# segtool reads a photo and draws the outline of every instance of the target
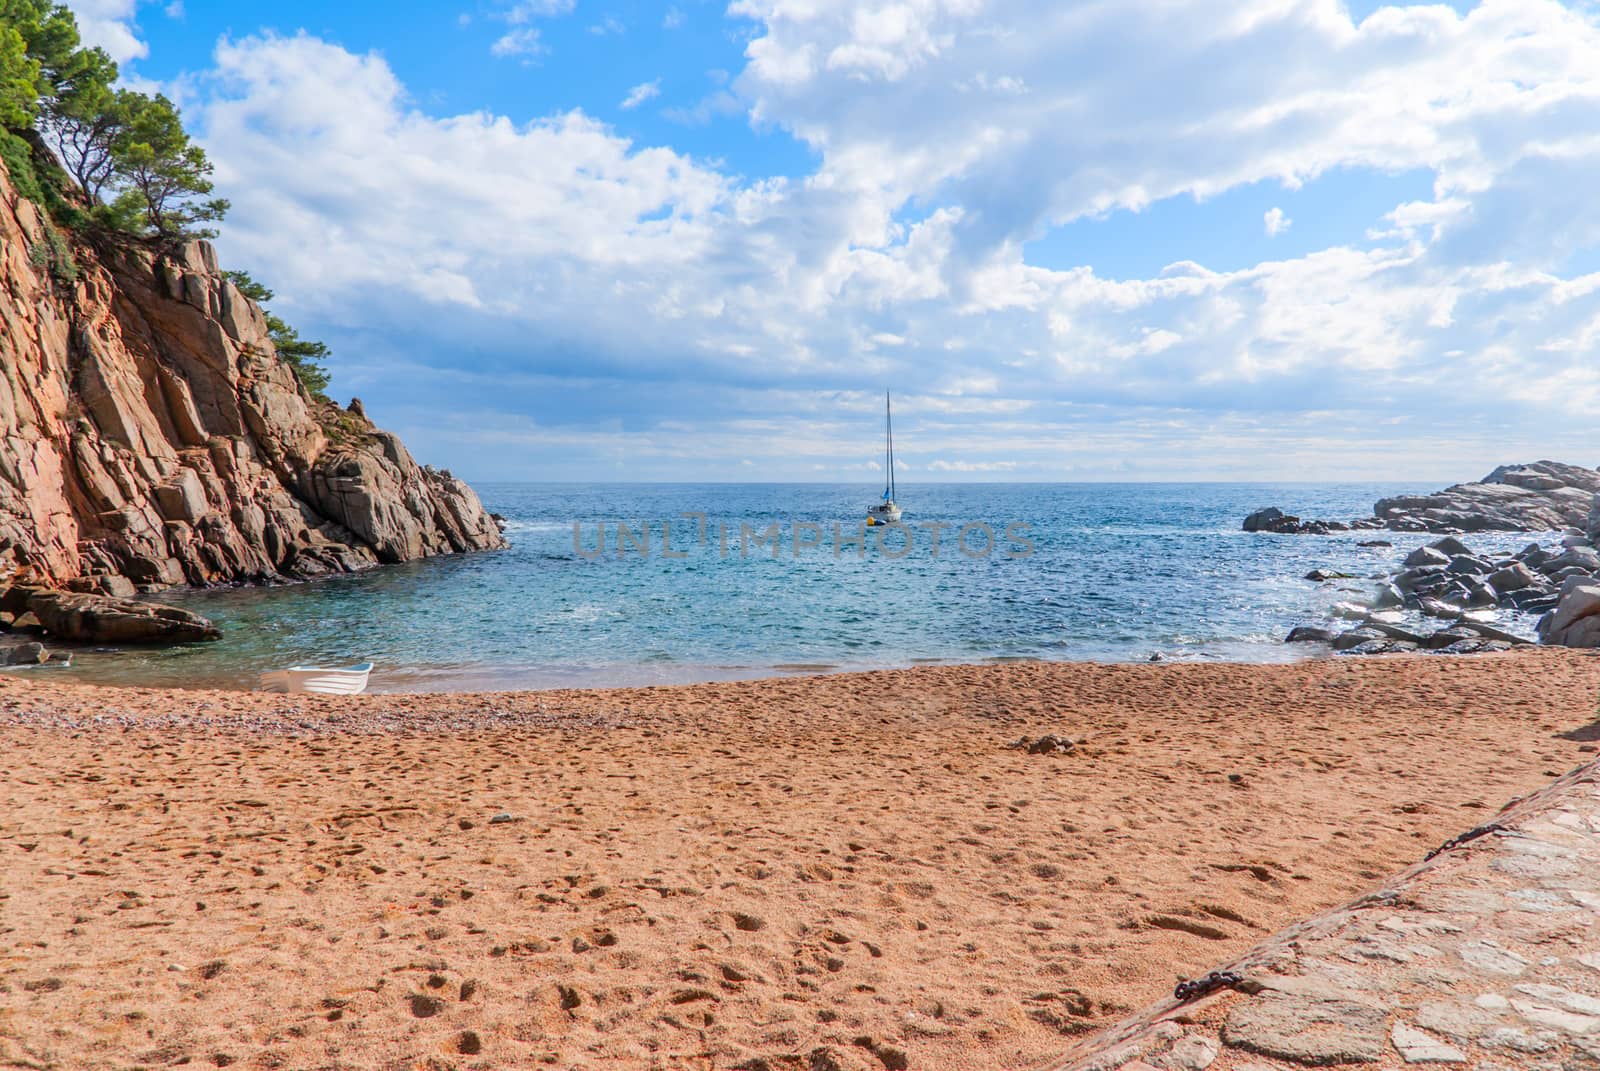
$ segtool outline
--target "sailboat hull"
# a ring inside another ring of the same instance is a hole
[[[875,526],[899,523],[902,517],[902,510],[892,502],[882,506],[874,507],[868,511],[868,526]]]

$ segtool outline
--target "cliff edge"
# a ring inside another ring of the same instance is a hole
[[[309,394],[274,348],[261,310],[219,271],[211,245],[195,240],[167,253],[142,243],[72,247],[75,270],[63,278],[39,210],[19,194],[0,166],[0,578],[120,596],[172,586],[310,578],[446,553],[503,547],[498,526],[465,482],[415,462],[396,436],[373,426],[356,405],[347,411]]]

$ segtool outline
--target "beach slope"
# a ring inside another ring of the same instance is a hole
[[[79,688],[6,679],[0,686],[0,998],[0,1066],[440,1067],[985,1069],[1043,1067],[1083,1034],[1115,1021],[1289,925],[1374,887],[1445,840],[1590,757],[1596,745],[1595,662],[1576,652],[1530,651],[1482,658],[1333,659],[1280,666],[1011,664],[613,691],[329,698]],[[1010,745],[1048,733],[1070,740],[1070,750],[1033,754]]]

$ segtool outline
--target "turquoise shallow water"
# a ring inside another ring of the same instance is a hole
[[[914,541],[908,554],[899,533],[861,553],[851,543],[835,549],[833,525],[853,536],[875,491],[845,485],[484,485],[478,487],[487,506],[507,517],[511,550],[436,559],[320,582],[272,588],[167,593],[163,598],[214,618],[226,635],[220,643],[164,650],[84,651],[64,673],[84,680],[162,685],[251,685],[261,670],[302,662],[330,664],[374,660],[374,691],[491,689],[633,684],[996,659],[1142,660],[1159,651],[1167,658],[1275,661],[1316,653],[1280,642],[1292,625],[1322,620],[1330,603],[1368,589],[1370,581],[1316,586],[1301,577],[1318,566],[1365,576],[1390,568],[1423,538],[1392,533],[1288,537],[1242,533],[1240,521],[1253,508],[1276,503],[1308,517],[1364,516],[1381,495],[1432,489],[1407,484],[902,485],[899,497]],[[616,521],[650,532],[649,554],[617,549]],[[782,531],[777,556],[764,544],[740,551],[741,524],[760,534],[773,523]],[[983,556],[983,529],[968,529],[965,553],[953,545],[962,525],[991,526],[996,549]],[[594,553],[599,521],[607,522],[606,553],[590,559],[573,546],[576,520],[583,550]],[[1472,538],[1485,551],[1524,545],[1529,536]],[[794,523],[818,525],[800,534],[822,545],[793,550]],[[662,556],[661,521],[671,522],[674,557]],[[947,521],[937,554],[924,522]],[[709,515],[703,544],[697,520],[680,516],[687,510]],[[1393,549],[1357,547],[1371,538],[1390,539]],[[1009,523],[1032,547],[1004,537]]]

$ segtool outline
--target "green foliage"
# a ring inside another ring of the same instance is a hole
[[[269,313],[265,318],[279,355],[292,366],[301,382],[309,392],[318,397],[324,397],[331,378],[322,362],[330,356],[329,348],[322,342],[301,339],[296,331],[279,318]]]
[[[297,332],[282,319],[263,309],[266,324],[279,356],[292,367],[301,383],[315,399],[327,401],[326,390],[331,377],[323,363],[330,355],[330,350],[323,342],[301,339]],[[243,271],[230,271],[223,274],[246,296],[262,306],[273,299],[275,293]]]
[[[150,234],[168,240],[214,236],[215,231],[203,225],[222,219],[229,205],[224,199],[208,198],[214,187],[210,177],[214,169],[201,148],[191,142],[183,128],[177,109],[162,94],[152,98],[131,94],[132,109],[109,147],[115,174],[142,199],[144,224]]]
[[[26,42],[16,28],[0,23],[0,124],[8,128],[21,128],[30,124],[36,114],[39,92],[40,68],[38,62],[28,55]]]
[[[48,0],[0,0],[0,127],[7,135],[31,135],[21,157],[9,150],[4,159],[14,175],[31,170],[34,181],[23,192],[64,224],[90,223],[107,230],[172,242],[214,235],[211,226],[227,211],[227,201],[213,197],[212,167],[203,150],[188,138],[176,107],[167,98],[114,88],[118,67],[101,48],[82,48],[74,16],[64,5]]]
[[[36,170],[32,149],[27,141],[7,131],[0,130],[0,154],[11,177],[12,184],[23,197],[41,206],[52,207],[59,199],[59,194],[40,178]],[[63,283],[73,284],[79,276],[78,266],[64,235],[48,215],[42,218],[43,238],[29,250],[30,260],[34,267],[43,270],[48,269],[54,278]]]
[[[245,296],[263,306],[274,298],[274,292],[257,281],[246,272],[236,270],[223,273]]]

